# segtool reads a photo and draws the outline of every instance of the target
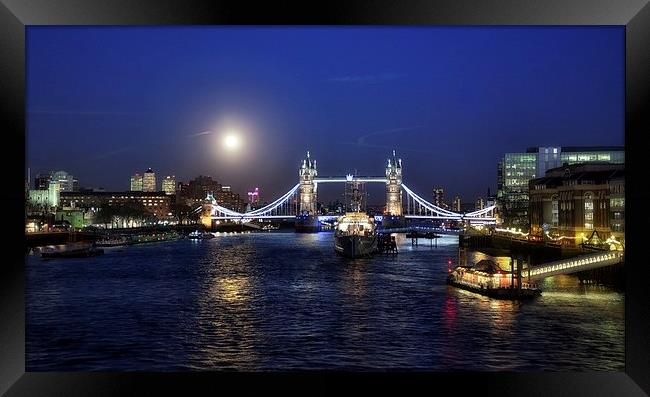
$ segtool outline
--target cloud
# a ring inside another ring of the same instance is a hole
[[[402,127],[393,129],[383,130],[374,131],[363,135],[358,138],[357,139],[357,144],[360,145],[367,145],[366,143],[366,139],[371,136],[373,136],[399,132],[406,131],[414,130],[418,128],[421,128],[421,126],[413,126],[411,127]]]
[[[382,145],[370,143],[367,143],[367,138],[374,136],[388,134],[393,134],[401,132],[410,131],[418,129],[423,126],[419,126],[403,127],[397,128],[384,130],[380,130],[367,133],[357,138],[356,142],[342,142],[343,144],[360,146],[364,147],[385,149],[392,150],[398,149],[400,151],[407,151],[412,152],[425,153],[429,154],[436,153],[435,151],[418,149],[411,149],[402,147]]]
[[[328,82],[337,83],[377,83],[381,81],[394,80],[405,76],[405,74],[376,74],[374,75],[354,75],[334,77],[327,79]]]
[[[213,133],[213,131],[209,130],[205,130],[207,131],[198,132],[200,133],[189,134],[188,137],[194,137],[206,135],[209,135]]]
[[[401,146],[390,146],[384,145],[366,144],[360,145],[355,142],[342,142],[343,144],[361,146],[371,148],[375,148],[386,149],[389,151],[395,150],[399,153],[400,152],[413,152],[429,154],[434,154],[438,152],[430,150],[413,149],[409,148],[405,148]]]

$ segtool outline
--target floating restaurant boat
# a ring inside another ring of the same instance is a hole
[[[458,266],[449,273],[447,280],[448,284],[460,288],[494,298],[511,299],[532,298],[540,295],[541,291],[536,284],[523,281],[511,272],[504,272],[495,262],[488,260],[482,260],[472,267],[466,266]]]
[[[338,219],[334,235],[335,249],[336,252],[346,257],[353,258],[368,256],[378,251],[378,240],[374,219],[361,212],[348,212]]]
[[[104,250],[99,248],[94,247],[91,243],[79,242],[74,243],[70,243],[62,245],[55,245],[44,247],[40,250],[42,259],[65,258],[81,258],[102,255],[104,254]]]

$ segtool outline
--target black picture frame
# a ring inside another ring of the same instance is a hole
[[[490,2],[466,0],[438,1],[331,1],[315,3],[263,2],[253,5],[247,2],[195,1],[152,1],[2,0],[0,6],[0,109],[5,150],[2,157],[5,186],[0,195],[4,218],[4,251],[0,269],[0,391],[8,396],[29,395],[109,395],[152,394],[152,389],[192,395],[197,388],[225,392],[225,385],[236,386],[239,393],[258,386],[283,386],[281,391],[334,390],[333,380],[353,380],[359,386],[406,392],[420,385],[430,392],[441,392],[448,386],[460,392],[502,395],[639,396],[650,395],[650,301],[648,297],[648,272],[643,253],[643,233],[649,217],[642,207],[650,203],[644,163],[645,151],[643,136],[650,131],[650,7],[647,0],[608,1],[602,0],[503,0]],[[531,373],[416,373],[350,374],[337,372],[301,373],[171,373],[160,374],[138,373],[49,373],[25,372],[24,251],[24,178],[17,170],[18,159],[25,163],[25,27],[31,25],[130,25],[297,24],[338,25],[342,24],[421,25],[624,25],[626,46],[626,115],[625,120],[627,235],[625,354],[625,372]]]

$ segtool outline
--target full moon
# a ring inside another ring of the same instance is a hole
[[[240,138],[236,135],[232,133],[229,134],[224,137],[224,144],[227,150],[236,150],[240,145]]]

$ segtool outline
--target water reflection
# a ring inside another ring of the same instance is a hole
[[[228,303],[244,303],[247,299],[250,293],[249,288],[250,288],[250,284],[247,278],[243,276],[236,277],[225,277],[217,280],[215,287],[212,292],[212,296],[216,297],[216,299],[220,299]]]
[[[399,254],[350,261],[334,254],[332,234],[255,233],[223,236],[200,242],[181,241],[162,243],[156,247],[132,246],[122,252],[110,251],[102,257],[46,263],[28,257],[26,299],[26,349],[28,370],[201,370],[224,369],[251,370],[332,369],[519,370],[619,370],[623,369],[624,296],[611,290],[581,285],[574,276],[560,276],[544,280],[542,297],[523,303],[492,299],[446,285],[447,259],[457,257],[457,236],[441,237],[437,248],[423,244],[414,248],[403,235],[398,235]],[[486,255],[476,254],[467,259],[472,262],[490,258]],[[497,263],[509,266],[508,258],[496,258]]]

